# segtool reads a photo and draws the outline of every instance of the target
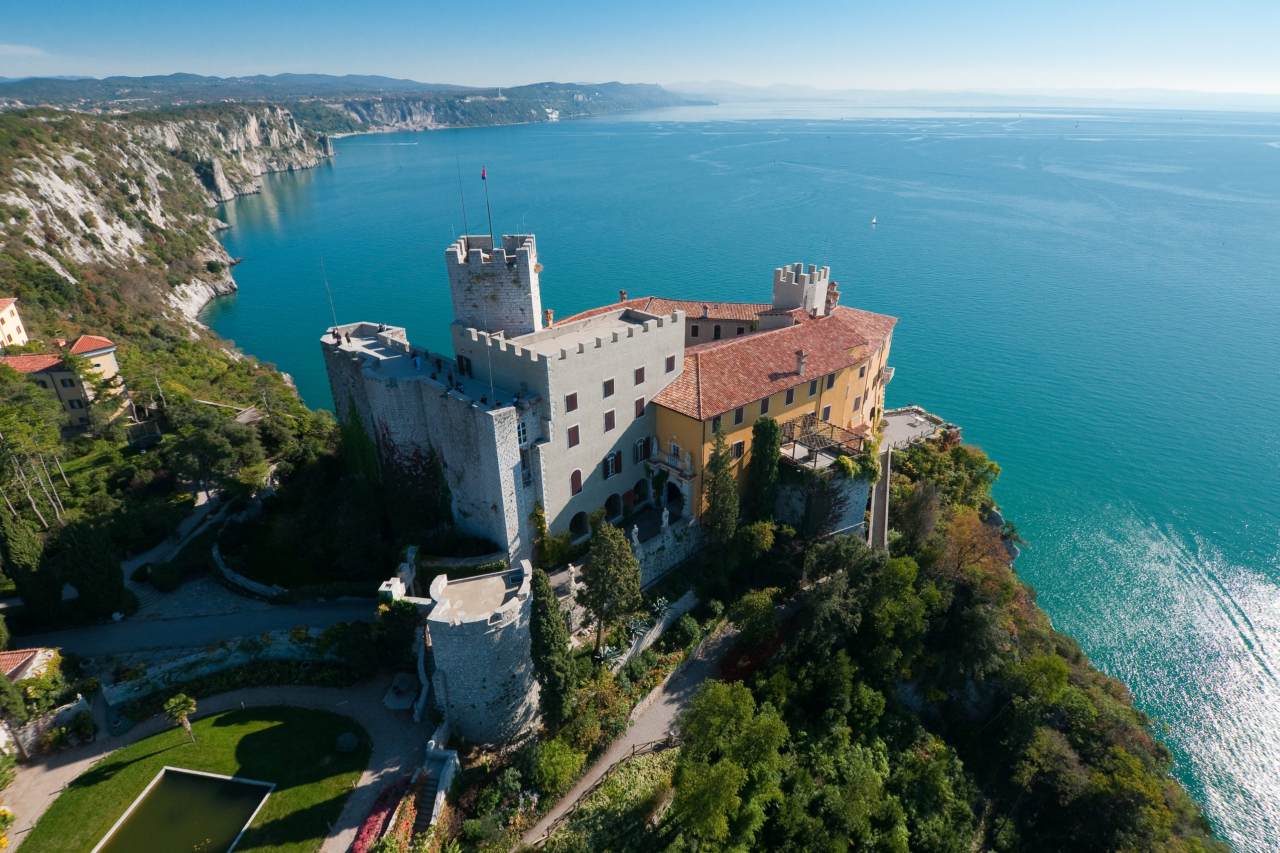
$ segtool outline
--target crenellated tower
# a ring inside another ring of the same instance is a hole
[[[534,234],[502,235],[500,247],[495,248],[490,235],[467,235],[459,237],[445,252],[454,312],[454,322],[462,327],[503,333],[507,338],[542,330],[543,326],[539,281],[540,266],[538,262]]]
[[[820,268],[811,264],[806,269],[803,263],[797,263],[775,269],[773,287],[773,307],[778,310],[802,309],[817,316],[826,316],[834,301],[828,298],[833,293],[838,298],[835,282],[830,281],[830,268],[825,266]]]

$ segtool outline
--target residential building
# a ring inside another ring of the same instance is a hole
[[[454,309],[452,354],[411,346],[402,328],[366,322],[334,326],[321,340],[338,416],[359,419],[388,459],[433,447],[443,462],[459,527],[491,539],[515,558],[529,555],[529,517],[536,503],[544,508],[550,531],[586,537],[591,514],[602,508],[610,520],[620,521],[630,507],[662,506],[672,518],[702,512],[701,476],[717,429],[724,433],[740,468],[749,460],[751,424],[764,413],[785,423],[817,424],[851,447],[875,429],[882,412],[894,318],[839,306],[840,293],[827,268],[796,264],[775,270],[770,303],[729,303],[620,295],[619,301],[557,321],[541,307],[540,266],[533,235],[504,235],[498,247],[488,235],[458,238],[445,252]],[[651,495],[651,487],[661,470],[667,473],[662,495]]]
[[[97,392],[68,364],[67,353],[86,359],[97,383],[113,396],[121,394],[124,388],[115,354],[117,346],[107,338],[91,335],[82,335],[67,347],[66,341],[58,341],[59,352],[0,356],[0,363],[28,376],[38,385],[53,392],[66,413],[68,424],[72,427],[83,427],[89,424],[89,406],[95,400]]]
[[[25,345],[29,339],[17,308],[17,299],[10,297],[0,297],[0,351],[10,347],[19,347]]]

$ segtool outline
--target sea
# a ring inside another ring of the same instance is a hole
[[[443,253],[456,234],[535,232],[542,264],[542,301],[561,316],[629,294],[716,300],[768,301],[774,267],[798,261],[830,266],[844,303],[898,316],[887,406],[918,404],[952,421],[1003,466],[995,497],[1027,542],[1016,566],[1058,628],[1076,639],[1097,666],[1126,684],[1176,758],[1175,773],[1204,807],[1219,834],[1243,852],[1280,850],[1280,115],[1126,110],[893,110],[814,102],[685,107],[620,117],[518,126],[353,136],[336,141],[337,156],[317,169],[266,177],[261,194],[235,200],[220,211],[240,293],[212,304],[203,317],[214,330],[290,374],[309,405],[332,407],[318,341],[334,318],[403,325],[420,345],[447,347],[450,312]]]

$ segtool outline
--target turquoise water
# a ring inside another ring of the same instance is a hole
[[[496,231],[536,231],[543,270],[543,301],[560,315],[614,299],[618,292],[720,299],[768,299],[772,268],[794,260],[830,264],[846,303],[897,315],[889,405],[919,403],[963,425],[967,439],[987,449],[1005,467],[996,495],[1029,543],[1018,566],[1059,628],[1077,638],[1097,665],[1126,682],[1176,753],[1178,775],[1206,807],[1219,831],[1243,851],[1280,849],[1280,285],[1280,116],[1095,111],[1084,114],[889,114],[841,119],[842,106],[814,108],[709,109],[561,124],[341,139],[335,161],[313,171],[269,178],[264,193],[227,205],[226,247],[245,261],[235,270],[241,293],[209,310],[212,327],[293,375],[308,403],[330,406],[317,340],[331,319],[320,272],[322,256],[339,318],[405,324],[416,342],[444,347],[450,313],[441,253],[463,224],[456,168],[461,163],[471,230],[487,231],[478,171],[488,165]]]

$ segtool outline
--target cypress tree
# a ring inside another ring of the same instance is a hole
[[[739,502],[737,485],[730,469],[730,461],[723,434],[716,433],[712,452],[705,470],[704,483],[707,505],[702,518],[712,544],[716,546],[724,560],[737,531],[739,512]]]
[[[774,517],[779,478],[779,464],[781,440],[781,432],[777,421],[769,417],[760,417],[755,422],[752,429],[751,459],[747,471],[746,514],[749,521],[769,520]]]
[[[34,615],[38,620],[48,618],[56,609],[60,601],[61,583],[52,570],[42,570],[41,566],[44,544],[42,537],[25,519],[0,511],[0,562],[6,575],[14,582],[28,612]]]
[[[558,726],[567,716],[574,686],[572,658],[570,652],[568,627],[546,572],[540,568],[534,570],[532,583],[531,652],[535,674],[541,687],[541,706],[543,715],[549,726]]]

